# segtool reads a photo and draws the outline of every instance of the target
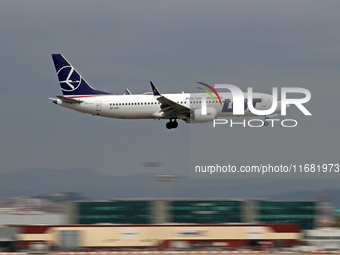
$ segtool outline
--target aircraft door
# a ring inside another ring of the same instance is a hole
[[[96,102],[96,111],[101,111],[101,102],[102,101],[98,100]]]

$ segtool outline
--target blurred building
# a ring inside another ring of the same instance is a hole
[[[256,200],[194,199],[161,200],[126,199],[125,200],[109,201],[69,202],[67,206],[68,225],[11,225],[21,231],[17,238],[20,249],[26,249],[41,245],[57,250],[98,249],[122,250],[127,249],[159,250],[212,249],[226,250],[238,247],[250,247],[250,249],[261,249],[297,245],[303,238],[302,230],[308,230],[313,229],[318,216],[318,202],[291,202]],[[312,234],[308,234],[309,239],[313,240]]]
[[[318,217],[318,211],[317,213],[318,203],[316,202],[288,202],[266,201],[257,201],[257,218],[259,222],[268,223],[281,223],[299,224],[302,229],[312,229],[315,227],[316,221]]]
[[[125,224],[159,224],[170,223],[193,224],[243,223],[262,224],[297,224],[303,229],[313,229],[317,218],[317,202],[289,202],[275,201],[253,200],[224,200],[220,199],[210,200],[191,200],[180,199],[176,200],[125,200],[111,201],[89,202],[69,202],[67,208],[68,224],[97,224],[102,223]]]
[[[316,226],[320,228],[324,228],[331,227],[334,223],[335,218],[334,217],[334,212],[335,214],[331,201],[330,203],[330,198],[327,196],[320,196],[318,200],[318,209],[317,207],[318,218],[316,224]]]
[[[317,250],[340,250],[340,229],[338,228],[320,228],[318,229],[310,230],[306,230],[305,233],[305,240],[308,245],[316,247]]]
[[[21,229],[20,228],[12,227],[11,228],[5,227],[0,227],[0,252],[11,252],[16,251],[16,250],[18,246],[17,237],[20,232]]]
[[[301,237],[300,230],[298,225],[290,224],[148,224],[144,225],[140,224],[93,224],[89,225],[84,224],[80,225],[17,225],[11,226],[21,230],[17,237],[18,244],[21,250],[31,249],[37,245],[43,245],[52,250],[96,250],[100,249],[111,250],[123,250],[130,249],[152,250],[215,249],[224,250],[233,249],[237,247],[247,247],[250,249],[263,249],[271,247],[285,247],[298,244]]]

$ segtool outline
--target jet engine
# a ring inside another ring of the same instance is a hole
[[[215,118],[216,120],[217,113],[216,109],[211,107],[207,107],[207,113],[206,115],[202,115],[201,109],[196,109],[191,112],[190,119],[188,119],[187,118],[186,123],[203,123],[212,122]]]

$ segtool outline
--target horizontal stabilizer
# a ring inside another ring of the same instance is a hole
[[[66,97],[62,96],[55,96],[63,102],[70,103],[80,103],[84,101],[80,100],[79,100]]]

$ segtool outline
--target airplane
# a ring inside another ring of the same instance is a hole
[[[79,112],[98,116],[121,119],[165,119],[170,121],[166,123],[166,129],[174,129],[178,127],[178,120],[182,120],[188,123],[204,123],[211,122],[220,117],[236,117],[233,114],[232,94],[229,92],[220,92],[214,96],[206,89],[200,88],[205,93],[183,93],[161,94],[154,84],[150,81],[152,92],[148,92],[143,94],[133,94],[126,88],[127,95],[117,95],[95,89],[89,85],[83,77],[79,73],[66,59],[62,54],[52,54],[52,57],[63,95],[56,95],[57,98],[50,98],[54,103],[63,107],[75,110]],[[270,109],[273,99],[272,95],[260,93],[253,93],[253,104],[255,109],[260,110],[265,110]],[[277,107],[273,114],[264,117],[267,119],[278,115],[281,111],[281,105],[279,101]],[[206,102],[206,114],[202,114],[202,98],[208,98]],[[244,116],[255,116],[249,110],[245,104]],[[197,82],[200,84],[215,91],[212,87],[205,83]],[[269,122],[265,121],[263,125],[267,126]],[[209,94],[210,98],[205,96]]]

